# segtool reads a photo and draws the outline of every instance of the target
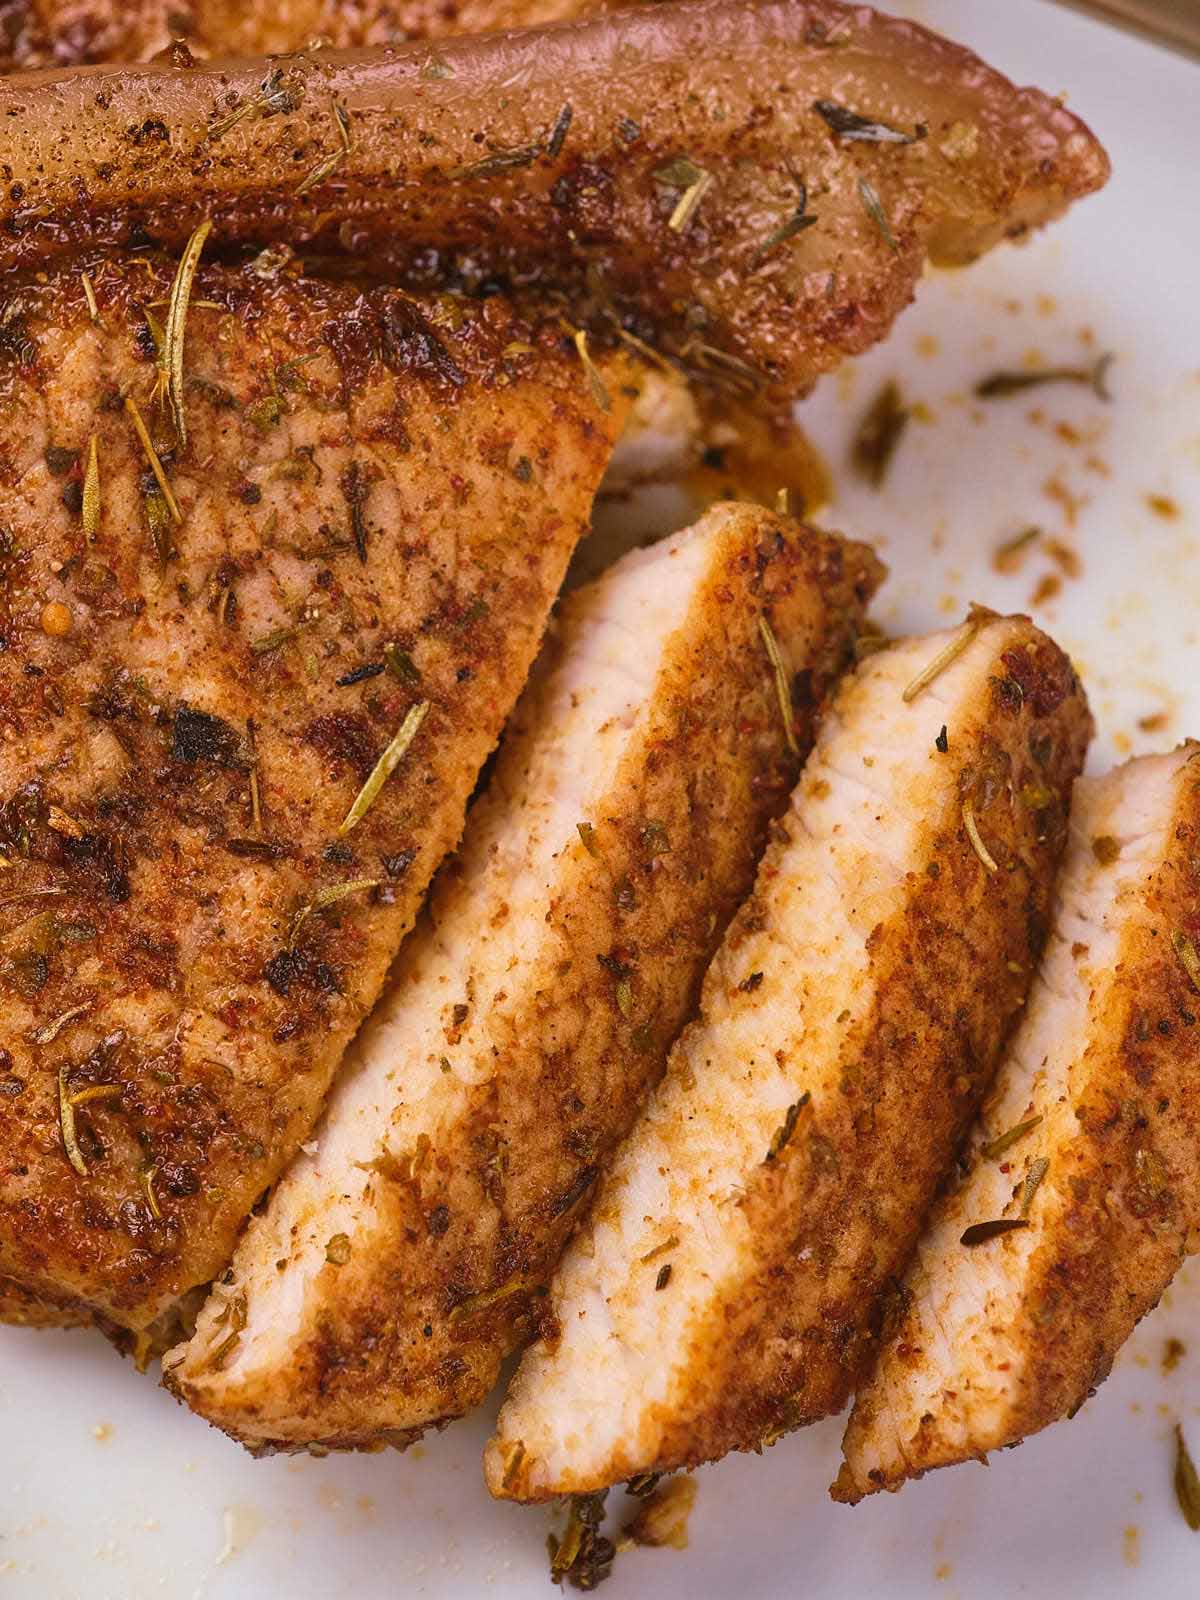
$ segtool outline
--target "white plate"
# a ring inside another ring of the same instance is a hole
[[[1094,764],[1200,732],[1200,273],[1200,70],[1037,0],[929,0],[892,6],[966,41],[1018,81],[1064,90],[1109,146],[1117,170],[1110,189],[1024,250],[1002,250],[968,273],[932,276],[886,346],[820,391],[805,415],[841,481],[828,521],[875,541],[894,570],[880,613],[889,627],[929,629],[977,598],[1004,608],[1025,607],[1040,576],[1059,569],[1036,551],[1016,578],[999,578],[989,565],[995,544],[1031,523],[1071,543],[1083,570],[1037,611],[1082,667],[1100,722]],[[91,1336],[1,1331],[0,1347],[0,1594],[39,1600],[168,1597],[393,1600],[399,1596],[545,1596],[548,1513],[491,1504],[480,1481],[479,1454],[491,1417],[474,1419],[404,1456],[254,1461],[183,1411]],[[1158,1600],[1195,1595],[1200,1545],[1174,1507],[1170,1429],[1177,1417],[1190,1427],[1200,1459],[1200,1347],[1166,1377],[1159,1362],[1166,1337],[1200,1338],[1200,1267],[1184,1275],[1122,1355],[1113,1378],[1076,1418],[983,1467],[963,1467],[849,1511],[827,1501],[841,1427],[834,1421],[701,1473],[688,1551],[636,1551],[620,1557],[605,1600],[654,1592],[658,1600],[705,1596],[873,1597],[1151,1594]],[[932,419],[911,424],[881,495],[849,485],[841,468],[853,422],[884,377],[894,375]],[[1036,352],[1048,362],[1074,363],[1099,350],[1115,350],[1111,407],[1067,386],[983,406],[969,397],[975,379]],[[1165,495],[1180,508],[1176,521],[1152,512],[1146,496]],[[1079,506],[1072,528],[1064,499],[1045,487],[1057,482]],[[1075,445],[1055,430],[1061,422],[1085,437]],[[1166,724],[1148,733],[1137,719],[1160,715]]]

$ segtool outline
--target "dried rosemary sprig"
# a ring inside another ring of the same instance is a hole
[[[979,619],[969,619],[955,637],[905,688],[902,695],[903,703],[910,704],[942,674],[965,651],[979,631],[980,623]]]
[[[211,219],[205,219],[193,232],[184,248],[170,293],[158,365],[164,377],[165,389],[172,415],[178,445],[181,451],[188,445],[184,399],[184,344],[188,311],[192,288],[202,250],[213,226]]]
[[[794,755],[799,755],[799,748],[794,731],[790,689],[786,667],[775,636],[767,617],[759,615],[758,628],[772,668],[775,684],[775,690],[789,750]]]
[[[847,142],[857,141],[906,145],[914,143],[925,136],[926,130],[920,123],[912,134],[905,133],[886,124],[871,119],[849,108],[828,100],[816,100],[811,108],[818,113],[837,137]]]
[[[899,248],[878,193],[866,179],[860,177],[858,181],[858,189],[865,210],[891,251],[895,254]]]
[[[182,523],[183,519],[181,511],[136,401],[130,394],[125,399],[125,408],[132,421],[133,425],[163,497],[172,520],[177,524]]]
[[[95,539],[99,531],[101,515],[101,486],[97,435],[93,433],[89,439],[88,454],[82,493],[82,521],[83,531],[89,540]]]
[[[91,1008],[91,1002],[86,1002],[61,1013],[50,1022],[32,1030],[27,1036],[29,1043],[41,1046],[52,1043],[70,1023],[88,1012]]]
[[[1193,941],[1181,931],[1175,930],[1171,936],[1172,947],[1194,988],[1200,992],[1200,955],[1198,955]]]
[[[653,177],[662,184],[682,190],[669,218],[668,225],[672,230],[681,233],[685,231],[697,208],[714,181],[713,174],[684,155],[655,170]]]
[[[1039,1114],[1015,1125],[999,1136],[981,1146],[981,1154],[984,1158],[992,1160],[997,1159],[1043,1121],[1043,1116]]]
[[[68,1065],[64,1063],[60,1066],[58,1074],[58,1092],[61,1134],[65,1151],[72,1167],[79,1175],[87,1177],[88,1169],[78,1142],[75,1118],[75,1106],[67,1088]]]
[[[288,939],[288,949],[294,948],[299,932],[309,917],[354,894],[368,891],[382,885],[382,879],[357,878],[329,886],[321,890],[308,902],[298,910],[293,919]]]
[[[497,1287],[467,1296],[450,1310],[448,1320],[451,1325],[478,1315],[496,1305],[524,1291],[527,1286],[523,1278],[518,1273]]]
[[[591,357],[588,348],[586,330],[576,328],[573,332],[573,340],[587,376],[593,397],[599,408],[607,413],[611,408],[611,401],[607,388],[599,371]]]
[[[970,799],[962,803],[962,821],[969,840],[976,855],[984,867],[991,874],[996,874],[1000,869],[984,843],[979,831]]]
[[[413,742],[431,707],[431,702],[425,700],[411,707],[395,736],[386,748],[359,792],[344,820],[337,831],[340,837],[351,831],[368,811],[378,796],[385,783]]]
[[[1036,1193],[1048,1171],[1050,1163],[1049,1158],[1040,1157],[1032,1163],[1024,1181],[1020,1211],[1020,1215],[1023,1219],[1028,1216]]]
[[[88,307],[90,320],[94,324],[98,324],[100,319],[97,301],[91,278],[87,272],[81,272],[81,284]]]
[[[788,1107],[784,1120],[773,1136],[765,1160],[766,1164],[775,1162],[791,1140],[797,1123],[800,1111],[807,1105],[811,1098],[810,1091],[805,1091],[798,1100]]]
[[[1090,387],[1099,399],[1108,403],[1113,398],[1106,382],[1108,371],[1116,357],[1112,352],[1101,355],[1092,366],[1073,367],[1067,366],[1027,371],[999,371],[981,380],[976,384],[974,392],[977,397],[985,399],[1003,398],[1032,388],[1050,384],[1071,383]]]
[[[1200,1532],[1200,1480],[1186,1443],[1181,1425],[1177,1423],[1175,1427],[1175,1453],[1174,1486],[1177,1502],[1187,1524],[1194,1531]]]

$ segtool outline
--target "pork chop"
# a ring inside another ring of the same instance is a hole
[[[958,634],[903,642],[867,659],[836,696],[785,820],[704,981],[699,1016],[672,1050],[666,1076],[603,1183],[590,1221],[568,1248],[551,1287],[547,1336],[524,1355],[485,1457],[493,1494],[531,1500],[598,1489],[639,1474],[696,1465],[735,1449],[758,1449],[788,1429],[841,1409],[870,1354],[888,1281],[904,1268],[936,1186],[980,1098],[1023,1001],[1040,945],[1065,827],[1067,800],[1091,730],[1085,699],[1068,661],[1027,619],[977,614]]]
[[[503,300],[428,299],[304,277],[269,256],[240,269],[202,268],[191,290],[181,390],[169,379],[172,263],[146,255],[90,261],[9,294],[0,310],[0,725],[0,979],[5,1029],[0,1085],[0,1274],[30,1293],[140,1329],[225,1266],[244,1218],[310,1130],[341,1052],[371,1005],[437,864],[458,839],[469,792],[525,677],[626,405],[619,383],[605,412],[560,327],[523,319]]]
[[[680,0],[552,27],[403,45],[375,52],[304,51],[282,59],[29,72],[0,79],[6,170],[0,197],[0,264],[39,268],[85,241],[122,248],[148,237],[179,245],[205,216],[217,219],[223,238],[341,254],[414,284],[518,282],[561,294],[572,323],[649,342],[705,378],[778,401],[791,401],[840,361],[875,344],[909,301],[927,260],[955,265],[1052,220],[1108,179],[1108,157],[1085,125],[1044,93],[1018,89],[970,53],[913,24],[828,0]]]
[[[1168,756],[1142,758],[1077,786],[1055,926],[1028,1007],[964,1160],[962,1179],[938,1206],[921,1238],[889,1336],[850,1418],[835,1498],[852,1502],[941,1466],[985,1456],[1075,1412],[1104,1377],[1136,1321],[1155,1305],[1187,1252],[1200,1243],[1200,1043],[1196,1031],[1200,1006],[1200,807],[1196,777],[1200,746],[1188,744]]]

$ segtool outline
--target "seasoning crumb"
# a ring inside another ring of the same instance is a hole
[[[1092,850],[1094,857],[1099,864],[1105,866],[1113,864],[1119,857],[1121,853],[1121,848],[1119,843],[1112,835],[1095,836],[1092,841]]]
[[[1162,1370],[1165,1375],[1174,1371],[1186,1354],[1186,1347],[1182,1341],[1175,1337],[1169,1337],[1165,1343],[1162,1358]]]
[[[882,387],[862,418],[852,444],[851,463],[856,472],[874,489],[881,489],[911,415],[910,409],[904,404],[898,384],[890,379]]]
[[[1180,509],[1177,502],[1171,497],[1158,493],[1146,494],[1146,504],[1153,513],[1164,520],[1177,520],[1180,515]]]
[[[1040,577],[1030,597],[1030,604],[1034,606],[1043,605],[1058,596],[1062,587],[1062,580],[1057,574],[1047,573]]]

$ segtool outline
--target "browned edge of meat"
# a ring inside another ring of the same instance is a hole
[[[1168,756],[1145,756],[1078,786],[1054,943],[1039,974],[1030,1008],[961,1178],[936,1208],[878,1362],[852,1413],[833,1498],[851,1504],[880,1489],[896,1490],[933,1468],[980,1459],[1078,1411],[1105,1378],[1136,1323],[1156,1305],[1200,1234],[1199,986],[1189,968],[1200,938],[1200,747],[1190,743]],[[1029,1217],[1028,1228],[967,1248],[960,1239],[966,1225],[1004,1215]],[[985,1143],[1000,1134],[1011,1142],[993,1153]]]
[[[311,1127],[342,1049],[371,1004],[436,865],[457,840],[470,790],[526,674],[627,404],[620,384],[604,412],[558,323],[525,320],[499,297],[472,304],[302,278],[278,264],[202,269],[192,291],[185,365],[186,451],[153,396],[160,380],[153,358],[175,263],[145,256],[90,259],[8,297],[0,321],[0,731],[0,988],[7,1026],[0,1092],[0,1273],[54,1303],[93,1308],[121,1326],[146,1328],[184,1292],[222,1270],[244,1218]],[[412,741],[380,788],[367,785],[383,753],[406,726]],[[357,796],[366,810],[346,827]]]
[[[413,40],[540,24],[610,9],[600,0],[287,0],[287,4],[253,4],[243,0],[8,0],[0,9],[0,71],[146,61],[182,42],[195,56],[267,56],[302,51],[320,41],[325,48],[355,48],[398,45]]]
[[[708,959],[751,882],[769,821],[784,807],[827,691],[846,664],[882,569],[870,550],[754,507],[722,506],[677,542],[712,547],[653,678],[653,708],[622,756],[611,787],[589,798],[582,816],[588,842],[576,837],[578,814],[528,823],[552,839],[568,835],[555,862],[550,900],[517,873],[511,906],[490,883],[496,852],[521,854],[527,788],[547,746],[586,770],[588,757],[542,720],[566,694],[558,668],[582,681],[605,665],[587,658],[584,641],[598,626],[636,640],[638,583],[671,583],[669,540],[656,568],[648,554],[571,596],[510,727],[489,791],[469,820],[463,863],[451,862],[434,893],[431,929],[423,920],[400,956],[383,1009],[356,1046],[350,1078],[334,1094],[310,1175],[290,1176],[243,1240],[219,1306],[243,1292],[247,1305],[244,1352],[212,1371],[210,1353],[224,1344],[228,1315],[195,1341],[168,1379],[200,1413],[253,1448],[353,1448],[403,1442],[476,1406],[494,1385],[503,1359],[539,1325],[549,1275],[617,1141],[628,1131],[694,1004]],[[255,1307],[257,1283],[295,1305],[286,1281],[289,1251],[319,1252],[345,1213],[335,1207],[353,1154],[382,1162],[341,1258],[310,1270],[299,1317]],[[529,965],[488,966],[482,934],[475,966],[463,922],[474,914],[500,922],[525,917]],[[406,1089],[406,1051],[480,1052],[483,1075],[465,1091],[433,1071],[433,1090]],[[762,638],[762,617],[794,670],[790,739],[780,712],[778,683]],[[346,1141],[372,1116],[381,1128],[392,1100],[391,1140],[419,1158],[381,1157],[376,1143],[350,1151]],[[444,982],[442,950],[461,947],[465,964]],[[376,1111],[385,1064],[396,1078]],[[428,1034],[431,1006],[446,1028]]]
[[[0,117],[6,130],[6,185],[0,200],[0,266],[36,264],[86,243],[179,242],[206,216],[227,240],[269,241],[360,258],[420,282],[499,278],[566,292],[572,319],[616,320],[690,366],[749,389],[766,382],[776,398],[804,392],[821,372],[878,340],[910,298],[926,258],[958,263],[1052,218],[1106,181],[1109,161],[1085,125],[1040,91],[1019,90],[973,55],[914,24],[824,0],[682,0],[552,27],[355,53],[305,52],[282,60],[29,73],[0,80]]]

